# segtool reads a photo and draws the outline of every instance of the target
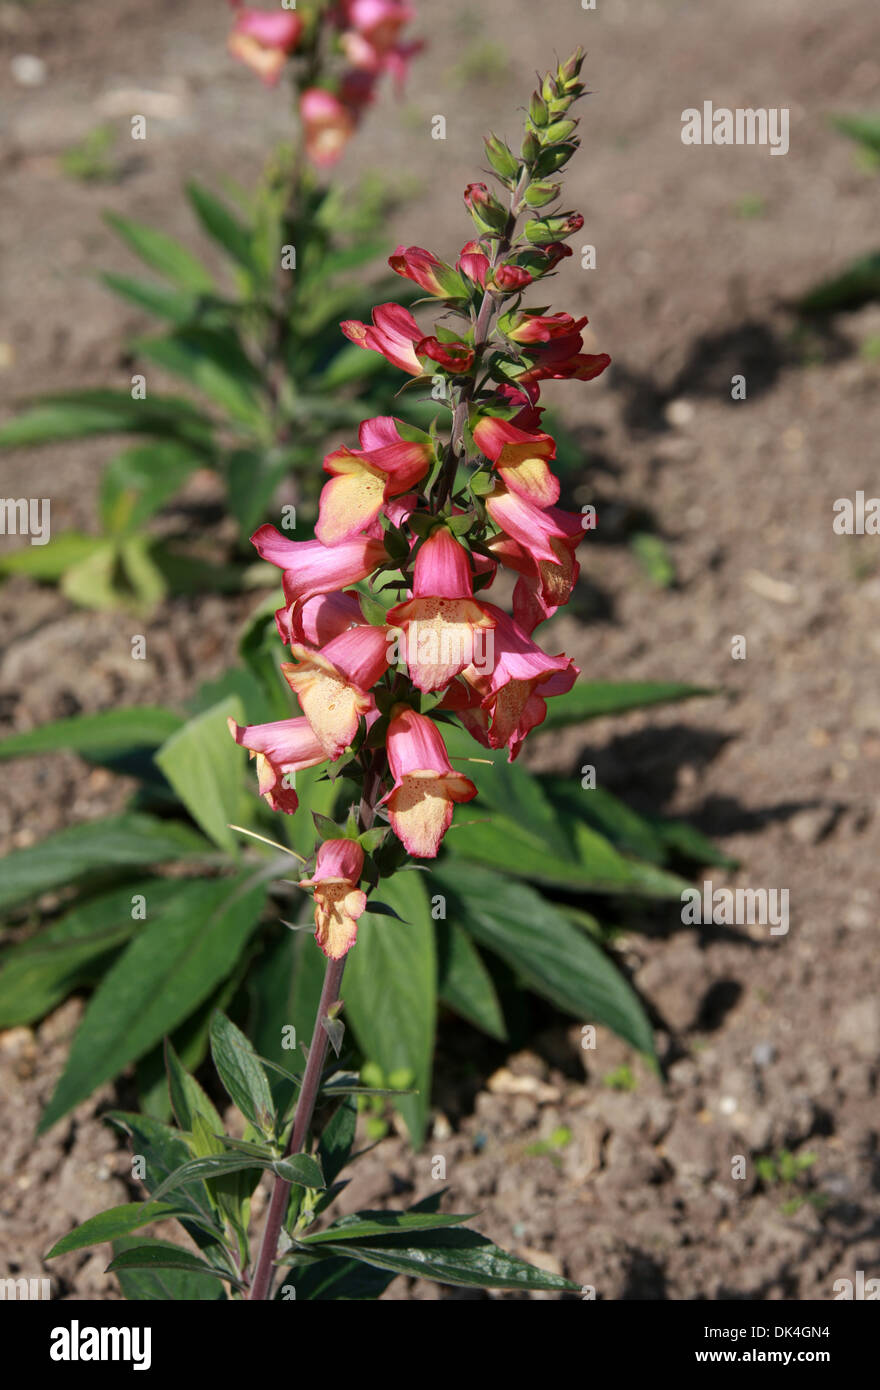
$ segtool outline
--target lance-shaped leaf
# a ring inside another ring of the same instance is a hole
[[[430,1097],[430,1083],[436,1007],[436,965],[433,923],[420,874],[400,873],[382,883],[382,893],[404,921],[372,916],[369,910],[359,919],[357,947],[350,954],[343,989],[345,1012],[365,1056],[378,1063],[386,1076],[404,1068],[413,1074],[418,1094],[399,1098],[395,1103],[407,1124],[415,1144],[422,1142]]]
[[[463,1017],[493,1037],[503,1040],[507,1037],[502,1011],[492,978],[477,949],[465,930],[456,923],[441,920],[437,922],[438,978],[438,991],[440,999]]]
[[[180,1271],[226,1281],[240,1288],[244,1285],[229,1271],[211,1265],[192,1252],[164,1241],[143,1241],[115,1255],[107,1267],[107,1272],[140,1269],[152,1271],[160,1269]]]
[[[549,700],[547,716],[536,732],[550,731],[599,717],[670,702],[676,702],[717,694],[713,689],[678,682],[644,681],[579,681],[569,692]]]
[[[135,905],[148,899],[154,914],[179,891],[179,884],[170,880],[144,879],[84,900],[50,926],[5,952],[0,965],[0,1028],[30,1023],[46,1014],[75,988],[98,978],[119,950],[144,924],[131,916]]]
[[[70,827],[29,848],[16,851],[5,858],[0,882],[0,908],[6,908],[65,883],[74,882],[93,870],[106,871],[189,859],[207,861],[216,860],[217,852],[204,838],[186,826],[140,814],[129,813]]]
[[[237,852],[239,841],[229,825],[241,822],[253,800],[246,797],[244,786],[244,766],[247,756],[228,734],[227,719],[231,717],[239,724],[245,719],[242,704],[237,696],[230,696],[192,719],[176,731],[155,755],[155,762],[199,826],[223,849],[231,853]]]
[[[579,1286],[562,1277],[536,1268],[475,1232],[463,1229],[425,1231],[419,1236],[392,1237],[312,1245],[310,1249],[350,1258],[394,1273],[434,1280],[441,1283],[467,1287],[576,1292]]]
[[[643,1053],[653,1057],[652,1031],[638,998],[619,970],[593,939],[570,922],[557,907],[529,887],[473,865],[447,862],[434,868],[431,875],[452,902],[448,915],[471,933],[481,945],[499,954],[519,975],[528,986],[577,1018],[605,1023]]]
[[[275,1122],[275,1109],[267,1077],[255,1050],[242,1032],[223,1013],[217,1013],[211,1027],[211,1048],[213,1060],[223,1084],[233,1102],[260,1132],[267,1134],[272,1132]]]
[[[117,1268],[115,1272],[124,1297],[129,1300],[138,1301],[190,1302],[224,1300],[226,1295],[222,1285],[212,1274],[204,1274],[200,1271],[184,1271],[179,1269],[138,1267],[134,1268]],[[136,1247],[142,1242],[136,1237],[123,1237],[113,1243],[114,1258]]]
[[[183,1208],[157,1200],[134,1202],[113,1207],[87,1220],[75,1228],[53,1246],[45,1258],[50,1259],[78,1249],[114,1240],[119,1237],[125,1236],[145,1225],[187,1213]]]
[[[104,434],[141,434],[188,441],[200,454],[207,456],[212,453],[213,426],[210,420],[184,398],[151,396],[141,400],[132,398],[130,391],[97,389],[55,395],[45,398],[0,427],[0,447],[23,447],[40,445],[60,440]]]
[[[173,238],[151,227],[115,213],[107,212],[104,218],[142,261],[184,290],[209,293],[214,289],[213,279],[207,270],[187,248]]]
[[[230,879],[180,882],[178,892],[146,925],[107,974],[91,1000],[73,1042],[68,1061],[40,1123],[41,1132],[130,1062],[140,1057],[188,1016],[232,969],[244,945],[259,922],[267,885],[256,876],[243,874]]]
[[[409,1211],[401,1212],[380,1210],[358,1212],[342,1218],[326,1230],[299,1237],[297,1243],[307,1246],[352,1240],[365,1241],[375,1237],[435,1230],[460,1226],[475,1214],[442,1214]]]
[[[183,720],[173,711],[160,707],[141,706],[132,708],[115,709],[96,714],[80,715],[51,722],[10,736],[0,741],[0,759],[18,756],[35,755],[65,750],[99,762],[138,751],[156,748],[182,726]]]

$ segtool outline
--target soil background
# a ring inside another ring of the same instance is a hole
[[[451,1210],[478,1210],[485,1234],[611,1299],[831,1299],[835,1279],[880,1275],[880,1177],[877,827],[880,822],[880,537],[834,535],[833,500],[877,489],[880,308],[837,317],[825,332],[803,330],[787,305],[806,288],[877,245],[877,182],[827,117],[880,108],[880,15],[873,0],[739,0],[600,0],[588,11],[577,0],[414,3],[427,45],[399,102],[385,91],[337,171],[351,185],[368,170],[386,177],[403,199],[387,238],[453,258],[470,233],[460,190],[480,172],[484,130],[514,138],[536,71],[583,43],[590,89],[565,200],[587,217],[581,240],[597,247],[595,270],[570,259],[554,282],[554,307],[585,314],[613,366],[597,384],[547,391],[584,449],[578,500],[597,503],[601,529],[585,543],[575,613],[555,623],[557,640],[592,678],[674,678],[723,689],[722,696],[535,739],[531,759],[576,774],[583,763],[637,808],[688,817],[742,865],[735,873],[706,872],[716,885],[789,889],[791,931],[772,938],[765,928],[683,927],[677,908],[627,916],[619,956],[654,1013],[666,1081],[659,1081],[603,1029],[595,1052],[580,1049],[581,1026],[551,1018],[527,1049],[508,1057],[450,1023],[440,1030],[433,1134],[417,1155],[396,1135],[356,1166],[344,1205],[376,1205],[433,1190],[431,1156],[445,1155]],[[144,324],[96,283],[96,268],[130,270],[132,262],[100,218],[109,207],[200,244],[180,188],[186,178],[253,180],[267,146],[290,131],[284,91],[269,92],[224,53],[229,10],[217,0],[36,0],[0,4],[0,256],[0,383],[4,415],[32,393],[129,382],[123,343]],[[149,622],[151,662],[131,662],[127,620],[75,609],[55,591],[16,578],[0,587],[0,732],[121,703],[176,702],[230,662],[235,631],[253,599],[172,599]],[[108,1087],[34,1145],[33,1127],[59,1073],[82,1003],[73,998],[38,1027],[1,1033],[0,1273],[51,1274],[57,1298],[117,1297],[104,1249],[44,1265],[43,1254],[69,1226],[128,1196],[126,1157],[99,1116],[117,1097]],[[4,764],[0,835],[4,851],[118,807],[125,788],[69,755]],[[0,494],[51,496],[53,527],[94,529],[98,472],[116,440],[0,454]],[[716,107],[789,107],[791,150],[682,145],[681,111],[711,99]],[[60,172],[58,155],[107,119],[120,127],[143,111],[150,129],[113,184],[85,185]],[[666,589],[651,584],[627,540],[645,528],[665,538],[677,577]],[[759,1181],[753,1159],[787,1149],[808,1160],[795,1185]],[[462,1296],[399,1278],[387,1299]],[[198,478],[184,505],[210,509],[212,482]],[[43,61],[42,82],[23,86],[21,54]],[[447,140],[431,140],[434,115],[446,116]],[[733,375],[746,377],[746,400],[731,399]],[[747,1156],[747,1178],[732,1177],[734,1156]],[[734,637],[746,637],[747,659],[732,659]],[[562,1126],[569,1141],[542,1146]]]

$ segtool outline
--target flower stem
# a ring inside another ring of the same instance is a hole
[[[328,960],[302,1087],[297,1104],[294,1122],[286,1154],[301,1152],[305,1143],[317,1099],[329,1038],[324,1022],[331,1008],[338,1000],[345,961],[344,957],[339,960]],[[249,1300],[265,1300],[270,1297],[276,1251],[288,1201],[291,1183],[276,1177],[249,1295]]]
[[[303,1152],[318,1095],[329,1039],[324,1020],[338,1000],[345,963],[345,956],[338,960],[328,959],[305,1071],[286,1154]],[[266,1300],[270,1298],[276,1252],[287,1206],[291,1184],[276,1176],[249,1294],[249,1300]],[[365,770],[365,782],[359,810],[359,823],[362,831],[371,828],[375,819],[376,803],[381,783],[384,759],[377,749]]]

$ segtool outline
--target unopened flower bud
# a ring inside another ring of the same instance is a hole
[[[530,243],[534,245],[542,245],[556,242],[574,234],[582,228],[584,223],[583,215],[576,213],[572,213],[563,216],[535,219],[526,225],[525,234]]]
[[[568,139],[577,127],[577,120],[565,119],[551,123],[542,133],[542,139],[546,145]]]
[[[529,108],[529,115],[532,122],[537,128],[541,128],[547,125],[549,120],[549,111],[547,103],[544,101],[540,93],[536,92],[532,96]]]
[[[542,207],[553,201],[560,195],[560,185],[546,182],[534,182],[524,192],[524,201],[530,207]]]
[[[508,220],[508,212],[483,183],[469,183],[465,189],[464,200],[478,229],[482,232],[498,233],[504,230]]]
[[[491,135],[485,139],[485,146],[488,159],[494,170],[505,180],[512,179],[518,174],[519,162],[505,142],[495,135]]]

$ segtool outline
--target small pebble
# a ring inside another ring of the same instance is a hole
[[[46,81],[47,71],[45,62],[35,55],[27,54],[18,54],[11,59],[10,67],[14,81],[19,85],[25,87],[34,87],[42,85]]]

